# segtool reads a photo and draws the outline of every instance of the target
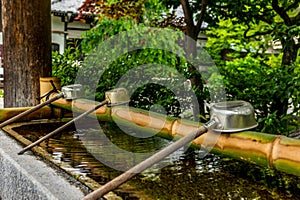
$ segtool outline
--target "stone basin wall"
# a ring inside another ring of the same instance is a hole
[[[38,200],[80,200],[84,195],[79,186],[74,183],[66,177],[60,172],[52,168],[47,164],[41,161],[38,157],[34,156],[29,152],[23,155],[16,155],[22,148],[16,141],[7,136],[5,132],[0,131],[0,199],[7,200],[21,199]]]

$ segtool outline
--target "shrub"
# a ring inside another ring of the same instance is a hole
[[[180,39],[180,34],[175,38],[170,39],[170,35],[157,35],[155,31],[150,29],[142,24],[136,24],[128,19],[123,19],[115,20],[108,19],[97,22],[99,23],[84,35],[85,38],[82,43],[82,48],[87,57],[81,72],[84,75],[81,77],[83,85],[89,85],[97,83],[96,89],[96,95],[94,89],[86,88],[86,95],[90,98],[94,98],[98,101],[103,100],[105,91],[112,89],[117,86],[123,86],[134,91],[131,97],[130,105],[148,110],[151,109],[152,105],[158,104],[162,106],[169,115],[178,116],[181,112],[178,103],[179,100],[177,94],[172,93],[171,89],[163,85],[172,86],[172,88],[183,88],[183,81],[192,75],[188,68],[189,64],[184,57],[163,49],[144,48],[145,43],[158,43],[166,49],[172,49],[172,51],[179,52],[184,56],[184,51],[175,39]],[[120,42],[116,42],[112,44],[104,40],[110,37],[114,38],[116,33],[121,33],[122,38]],[[127,79],[125,85],[118,85],[119,80],[123,79],[129,71],[131,74]],[[131,32],[135,36],[141,35],[148,36],[146,40],[132,39]],[[181,90],[181,96],[185,97],[190,96],[191,91]],[[122,51],[119,56],[115,58],[108,55],[118,51]],[[185,102],[181,106],[186,107],[190,106],[191,102]],[[133,47],[142,47],[132,50],[127,50],[128,46]],[[107,45],[101,45],[101,50],[97,45],[105,41]],[[153,82],[151,78],[156,78],[161,79]],[[101,53],[102,60],[98,59],[100,51]],[[152,73],[152,77],[146,76]],[[141,86],[135,89],[136,85]],[[144,71],[140,71],[142,66]]]
[[[67,47],[62,55],[58,51],[52,52],[52,76],[60,78],[61,82],[61,86],[69,85],[74,83],[77,73],[81,65],[81,56],[80,52],[78,48],[68,47],[68,49]]]
[[[298,72],[299,68],[294,69],[296,67],[290,67],[282,68],[279,62],[276,64],[276,59],[272,56],[268,59],[272,60],[272,66],[267,58],[260,57],[252,58],[250,54],[243,58],[237,58],[232,61],[227,61],[224,65],[220,65],[219,68],[226,90],[226,95],[228,100],[234,100],[238,99],[247,101],[251,103],[255,109],[259,124],[258,130],[261,131],[276,134],[286,134],[298,128],[299,124],[297,121],[297,116],[299,113],[299,89],[298,91],[299,86],[300,76]],[[289,99],[287,105],[289,108],[289,113],[279,116],[277,114],[277,110],[281,108],[276,105],[284,106],[284,99]]]

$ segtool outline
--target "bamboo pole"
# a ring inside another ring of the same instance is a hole
[[[39,109],[17,120],[16,121],[16,122],[23,121],[28,121],[42,119],[48,119],[59,118],[64,115],[63,110],[59,109],[53,109],[47,106],[44,107]],[[15,108],[4,108],[0,109],[0,122],[4,122],[14,117],[31,109],[33,107],[19,107]]]
[[[32,107],[29,109],[9,119],[5,121],[0,124],[0,128],[1,128],[9,124],[21,119],[22,118],[30,114],[31,113],[32,113],[56,100],[63,97],[63,93],[59,93],[61,94],[58,94],[54,97],[33,107]]]
[[[226,156],[245,161],[265,167],[273,168],[293,175],[300,176],[300,140],[286,137],[281,135],[274,135],[263,133],[250,131],[228,134],[229,133],[219,135],[213,131],[209,131],[193,141],[192,144],[198,146],[202,146],[208,142],[204,142],[207,138],[215,135],[217,139],[211,150],[212,153],[222,154]],[[117,106],[112,108],[104,106],[92,113],[101,121],[111,121],[113,120],[119,123],[148,132],[157,133],[157,135],[166,138],[182,137],[200,127],[202,125],[190,121],[167,117],[156,113],[151,113],[151,115],[146,111],[140,109]],[[77,99],[73,101],[69,101],[62,99],[60,99],[52,103],[53,106],[82,113],[94,107],[98,102],[81,99]],[[3,108],[0,113],[6,111]]]

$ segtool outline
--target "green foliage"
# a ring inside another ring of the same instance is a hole
[[[147,1],[141,0],[134,1],[122,0],[106,0],[102,1],[98,0],[87,0],[79,10],[82,11],[87,11],[98,14],[100,20],[97,26],[101,26],[105,31],[98,27],[94,29],[94,32],[89,32],[85,37],[88,41],[83,46],[87,45],[87,51],[93,48],[97,43],[103,41],[101,37],[107,38],[113,35],[111,32],[115,33],[119,33],[122,31],[128,30],[127,28],[132,26],[132,22],[145,25],[159,27],[170,27],[183,29],[184,23],[183,17],[176,18],[175,11],[171,14],[169,9],[175,9],[180,5],[180,1],[170,1],[148,0]],[[200,113],[204,115],[202,97],[201,93],[203,89],[203,85],[201,82],[201,75],[194,75],[193,68],[189,68],[193,65],[184,65],[189,67],[188,72],[190,74],[186,77],[191,77],[191,82],[196,92],[197,97],[200,103]],[[193,18],[193,13],[197,13],[201,7],[196,1],[192,3],[188,3],[187,10],[192,11],[187,14]],[[190,37],[195,38],[199,32],[201,23],[199,22],[197,26],[189,26],[189,29],[196,29],[192,31],[187,31]],[[193,44],[186,45],[185,51],[189,54],[194,55],[196,46],[194,42]],[[98,38],[97,34],[101,34]],[[198,14],[194,16],[200,15]]]
[[[221,70],[221,72],[229,99],[240,99],[248,101],[252,103],[256,110],[256,113],[260,123],[260,130],[264,132],[276,133],[278,134],[286,133],[296,128],[300,124],[294,123],[295,118],[292,114],[298,114],[299,98],[298,91],[295,87],[296,80],[298,82],[300,77],[298,73],[291,73],[288,68],[275,67],[269,67],[263,58],[255,58],[248,56],[244,58],[239,58],[229,62],[229,60]],[[290,99],[289,106],[295,105],[294,106],[291,114],[279,116],[280,118],[276,115],[277,110],[274,108],[277,98],[281,103],[286,99]],[[296,125],[296,127],[292,127],[289,125]]]
[[[99,21],[96,27],[85,34],[85,38],[82,44],[82,50],[87,56],[81,74],[85,75],[80,79],[86,85],[92,85],[97,82],[95,98],[97,101],[104,99],[104,92],[116,87],[124,87],[135,92],[131,95],[131,106],[139,107],[148,110],[153,108],[152,106],[157,104],[161,105],[164,109],[156,110],[158,112],[166,112],[177,117],[181,111],[179,108],[178,96],[171,91],[169,85],[175,89],[182,88],[180,95],[184,97],[191,96],[191,92],[183,88],[183,82],[194,74],[189,69],[190,65],[184,57],[184,49],[176,42],[181,39],[182,35],[173,31],[164,33],[161,32],[157,33],[158,29],[152,29],[142,24],[136,24],[132,21],[124,18],[123,19],[115,20],[108,19]],[[94,98],[94,89],[86,88],[86,95],[90,98]],[[190,102],[185,102],[183,106],[190,106]],[[125,83],[120,85],[119,82],[121,79]],[[172,39],[167,33],[172,33]],[[151,78],[148,74],[152,74]],[[106,41],[108,38],[112,39]]]
[[[294,39],[299,37],[299,20],[295,20],[299,15],[299,3],[295,3],[279,0],[279,7],[284,8],[281,15],[276,8],[276,2],[264,1],[243,0],[238,3],[234,0],[227,1],[219,0],[209,2],[206,18],[210,28],[216,25],[208,33],[210,37],[207,46],[223,77],[212,74],[209,80],[211,85],[220,84],[221,78],[224,80],[228,99],[242,99],[250,102],[254,105],[260,125],[260,130],[272,133],[283,133],[291,131],[298,126],[299,106],[299,57],[296,63],[293,56],[287,57],[298,52],[287,49],[294,44]],[[110,63],[108,67],[97,68],[97,71],[89,71],[96,63],[100,64],[96,59],[84,66],[87,70],[86,75],[87,79],[96,74],[103,76],[97,85],[96,100],[103,100],[105,91],[111,89],[117,84],[118,80],[128,72],[141,65],[152,63],[170,66],[178,71],[186,78],[191,77],[193,72],[189,69],[189,64],[183,59],[166,51],[159,51],[152,49],[140,49],[125,53],[118,58],[114,58],[114,62]],[[179,1],[164,1],[150,0],[145,2],[143,14],[139,21],[145,23],[137,25],[136,17],[121,17],[116,20],[104,18],[91,30],[85,33],[82,45],[83,52],[88,56],[93,56],[95,47],[102,42],[116,34],[143,26],[147,23],[151,24],[151,19],[161,17],[162,11],[173,6],[175,8],[179,6]],[[172,101],[174,105],[178,104],[177,98],[163,87],[158,88],[158,84],[150,84],[137,90],[141,94],[153,94],[142,98],[137,92],[132,104],[149,110],[152,105],[165,100],[164,107],[169,107]],[[277,55],[265,55],[266,50],[279,40],[282,44],[284,52]],[[200,1],[192,1],[191,6],[192,11],[199,10]],[[173,70],[162,72],[168,77],[177,80]],[[68,71],[70,67],[66,67],[57,71],[72,75],[73,71]],[[103,5],[108,6],[121,1],[111,0],[109,5]],[[203,91],[199,91],[202,95],[203,99],[207,98]],[[91,97],[94,91],[86,90]],[[160,94],[154,93],[155,89],[161,90]],[[172,111],[177,113],[175,108],[167,108]],[[291,113],[287,114],[288,105]],[[162,44],[169,45],[164,40]],[[225,54],[227,61],[223,60]],[[113,52],[119,50],[113,48]],[[101,48],[102,52],[107,50]],[[58,63],[69,63],[56,61]],[[180,85],[177,81],[173,83]]]
[[[219,68],[226,90],[227,99],[238,99],[248,101],[254,106],[259,123],[258,130],[265,132],[277,134],[287,133],[299,127],[299,123],[297,119],[299,115],[299,84],[300,76],[299,74],[300,66],[298,61],[290,66],[281,67],[283,53],[273,55],[264,53],[269,46],[269,42],[263,41],[259,39],[245,39],[243,35],[247,27],[242,24],[235,24],[236,19],[220,21],[218,28],[211,29],[208,33],[210,36],[207,47]],[[285,113],[278,115],[279,111],[285,109]],[[211,77],[210,80],[213,84],[213,80],[220,77]],[[289,106],[289,113],[286,112]],[[261,28],[261,24],[259,26],[255,28]],[[225,56],[227,60],[223,60]],[[227,52],[226,56],[224,54]]]
[[[104,18],[104,19],[98,22],[96,26],[95,26],[91,29],[87,31],[83,34],[84,39],[81,44],[83,53],[87,55],[93,50],[103,41],[121,32],[131,30],[135,25],[134,21],[130,19],[122,18],[115,20]]]
[[[74,48],[68,47],[70,48],[66,48],[63,54],[60,54],[58,51],[52,52],[52,76],[60,78],[61,82],[61,86],[69,85],[74,83],[77,73],[81,65],[81,59],[80,52],[78,48]]]
[[[2,90],[0,90],[0,97],[3,98],[4,98],[4,91]]]
[[[169,12],[169,11],[167,7],[169,6],[165,4],[164,1],[158,0],[148,0],[143,2],[145,3],[144,9],[143,22],[144,24],[153,20],[153,19],[162,18],[162,17],[164,14]]]
[[[296,60],[298,54],[299,46],[296,40],[300,35],[300,20],[299,22],[300,13],[299,9],[300,5],[300,1],[288,1],[284,0],[272,1],[265,1],[261,0],[257,1],[251,0],[241,0],[238,4],[236,0],[220,0],[209,2],[211,16],[216,16],[212,24],[215,25],[220,21],[227,19],[236,19],[233,24],[244,24],[247,28],[242,35],[246,39],[265,41],[264,47],[269,46],[274,42],[281,43],[283,56],[282,59],[282,67],[285,65],[292,65]],[[279,115],[283,113],[283,111],[278,111]]]

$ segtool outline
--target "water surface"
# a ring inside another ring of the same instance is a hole
[[[142,192],[150,199],[170,200],[183,199],[225,199],[291,199],[295,200],[300,199],[300,178],[283,173],[263,168],[247,163],[223,157],[219,155],[208,154],[203,158],[204,153],[201,149],[181,149],[170,156],[161,163],[149,169],[133,178],[129,183],[133,188],[132,191],[123,192],[124,199],[137,199],[134,191]],[[140,162],[140,157],[130,158],[121,153],[107,150],[105,147],[108,143],[112,143],[125,151],[136,153],[141,153],[154,152],[170,144],[172,142],[155,136],[146,138],[138,137],[133,137],[136,130],[132,130],[132,135],[125,134],[119,127],[114,124],[108,123],[102,123],[100,132],[98,127],[91,127],[87,124],[86,128],[76,131],[73,127],[41,144],[47,151],[53,155],[57,163],[64,162],[68,163],[72,168],[67,169],[78,175],[83,177],[88,176],[99,182],[100,184],[104,184],[118,175],[123,173],[106,165],[109,161],[113,163],[117,166],[130,166],[133,162]],[[16,131],[33,141],[61,125],[59,122],[54,124],[41,124],[26,126],[15,128]],[[103,138],[107,139],[111,142],[103,142]],[[106,160],[103,163],[103,154]]]

